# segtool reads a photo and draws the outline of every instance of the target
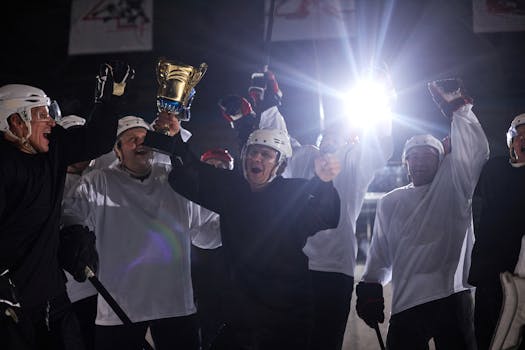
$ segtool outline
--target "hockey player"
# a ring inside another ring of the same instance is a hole
[[[356,221],[361,209],[368,186],[373,178],[375,171],[384,166],[392,154],[393,148],[391,133],[391,118],[363,132],[360,138],[352,138],[349,128],[342,119],[323,131],[320,149],[310,145],[302,146],[296,150],[285,172],[285,177],[310,178],[313,174],[312,160],[319,153],[333,153],[343,166],[341,172],[334,180],[334,185],[341,199],[341,215],[338,228],[322,231],[308,238],[307,243],[303,250],[308,257],[315,298],[315,324],[312,341],[312,349],[341,349],[349,312],[354,282],[354,273],[357,250],[357,242],[355,234]]]
[[[172,161],[179,161],[170,174],[170,184],[181,194],[220,215],[222,243],[230,276],[228,323],[237,347],[230,344],[225,348],[255,349],[307,349],[312,323],[312,299],[306,258],[302,251],[306,238],[318,231],[336,226],[339,218],[339,198],[331,182],[340,170],[339,162],[328,155],[316,161],[316,176],[309,181],[301,179],[284,179],[280,176],[291,153],[290,142],[287,133],[274,129],[261,129],[255,131],[249,136],[241,156],[242,172],[231,172],[213,168],[199,162],[190,152],[186,144],[176,135],[177,148]]]
[[[60,212],[66,169],[69,164],[92,159],[110,150],[114,143],[117,120],[114,110],[120,98],[116,96],[124,94],[127,80],[132,77],[132,70],[127,64],[115,63],[102,65],[97,84],[93,117],[89,126],[67,131],[57,125],[49,113],[50,100],[42,90],[31,86],[15,84],[7,85],[0,88],[0,208],[0,294],[0,335],[3,349],[27,349],[42,348],[65,349],[83,349],[77,321],[71,310],[71,305],[66,293],[63,273],[57,258]]]
[[[520,114],[513,119],[507,133],[507,145],[509,149],[509,157],[494,157],[487,162],[483,169],[474,196],[481,202],[480,219],[475,231],[475,242],[472,254],[472,262],[469,277],[469,283],[476,286],[475,299],[475,331],[479,350],[488,350],[496,327],[502,304],[502,287],[500,281],[500,274],[506,271],[512,273],[516,265],[520,251],[520,245],[524,232],[523,225],[516,219],[522,216],[522,208],[520,204],[525,196],[525,114]],[[524,345],[519,349],[525,349]]]
[[[407,165],[411,183],[388,193],[378,202],[371,245],[362,280],[357,286],[357,313],[371,328],[384,321],[382,285],[392,281],[392,311],[387,338],[387,347],[392,350],[403,349],[427,349],[429,340],[433,338],[437,349],[475,349],[470,288],[466,281],[469,264],[470,249],[473,239],[471,200],[482,167],[489,156],[488,143],[482,128],[472,110],[471,100],[465,97],[457,79],[429,83],[429,89],[444,115],[451,119],[451,151],[446,156],[441,141],[430,135],[420,135],[410,138],[405,144],[403,158]]]
[[[198,207],[173,191],[167,183],[169,168],[167,164],[152,162],[153,152],[142,144],[150,126],[143,119],[135,116],[120,118],[114,150],[120,162],[106,169],[94,170],[83,176],[78,185],[65,200],[64,211],[70,222],[86,226],[97,235],[97,248],[100,258],[99,279],[124,310],[132,321],[132,325],[123,324],[105,301],[99,295],[96,325],[95,349],[140,349],[149,325],[156,349],[171,349],[176,348],[199,349],[199,342],[190,271],[190,230],[197,227],[208,218],[201,218]]]

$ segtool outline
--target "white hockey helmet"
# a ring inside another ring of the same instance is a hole
[[[507,139],[507,144],[509,148],[510,148],[514,138],[517,134],[517,127],[525,124],[525,113],[524,113],[515,117],[511,123],[506,135]]]
[[[28,85],[16,84],[10,84],[0,87],[0,131],[8,133],[17,139],[20,139],[9,130],[8,118],[15,113],[20,115],[20,116],[27,126],[29,132],[26,139],[31,135],[31,110],[33,107],[46,106],[50,106],[50,100],[43,90]]]
[[[76,115],[68,115],[66,116],[61,118],[57,123],[65,129],[67,129],[73,127],[83,126],[86,122],[87,121],[83,118]]]
[[[138,127],[141,127],[147,130],[152,130],[151,126],[145,121],[141,118],[136,116],[126,116],[119,119],[118,124],[117,133],[117,137],[118,137],[124,132],[130,129]]]
[[[276,167],[268,182],[270,182],[277,176],[277,172],[283,163],[292,156],[292,150],[289,136],[285,131],[278,129],[256,129],[249,135],[245,145],[242,150],[241,155],[241,159],[245,178],[247,177],[245,163],[248,147],[252,145],[260,145],[270,147],[278,152],[277,166]]]
[[[279,157],[278,161],[281,162],[288,158],[292,157],[292,150],[289,136],[285,131],[278,129],[257,129],[250,134],[246,142],[246,147],[253,145],[260,145],[267,146],[279,152]]]
[[[405,163],[406,161],[406,156],[409,150],[415,147],[428,146],[433,148],[437,150],[439,155],[440,163],[444,156],[444,148],[442,142],[433,136],[429,134],[424,134],[422,135],[417,135],[410,138],[406,141],[403,151],[402,158],[402,162]]]

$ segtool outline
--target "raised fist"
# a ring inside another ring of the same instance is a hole
[[[248,90],[248,93],[251,99],[252,104],[259,113],[271,107],[281,105],[282,93],[279,87],[275,74],[265,66],[263,72],[256,72],[251,75],[251,84]]]
[[[110,61],[112,62],[100,64],[99,73],[96,77],[97,80],[95,92],[95,103],[101,103],[106,102],[110,99],[112,95],[119,96],[124,95],[127,82],[134,78],[135,72],[133,68],[127,63],[120,61]]]
[[[434,101],[441,111],[444,116],[451,119],[454,112],[464,105],[473,103],[473,99],[465,94],[463,83],[461,79],[457,78],[452,78],[450,79],[438,80],[428,83],[428,89]]]
[[[219,101],[219,105],[222,111],[223,117],[230,122],[233,122],[243,117],[248,116],[253,116],[254,112],[250,103],[244,98],[240,96],[234,95],[228,95]]]

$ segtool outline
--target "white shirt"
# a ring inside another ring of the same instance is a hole
[[[473,105],[466,105],[454,113],[451,129],[452,152],[445,156],[431,184],[415,187],[411,184],[391,191],[378,201],[372,241],[363,278],[367,282],[378,282],[384,285],[391,281],[393,290],[392,315],[420,304],[443,298],[455,293],[468,289],[467,279],[470,263],[470,255],[474,237],[473,231],[471,205],[473,192],[483,165],[489,157],[489,147],[486,137],[480,124],[471,109]]]
[[[170,166],[163,164],[154,164],[150,176],[142,181],[135,179],[117,166],[99,170],[94,170],[83,176],[75,190],[66,198],[64,208],[65,220],[86,225],[95,232],[97,238],[96,245],[100,259],[98,278],[127,314],[133,322],[188,315],[197,312],[194,304],[190,268],[190,230],[212,219],[201,217],[200,207],[174,192],[167,182]],[[103,298],[99,294],[96,325],[116,325],[122,323]]]
[[[310,270],[326,272],[335,272],[353,276],[354,272],[357,253],[357,243],[355,233],[356,222],[362,206],[367,189],[373,178],[376,171],[384,166],[392,155],[393,147],[390,127],[385,123],[367,131],[363,136],[360,143],[343,147],[335,153],[341,164],[341,171],[333,181],[341,201],[341,212],[338,228],[321,231],[309,237],[303,251],[308,257]],[[294,150],[293,155],[288,164],[283,176],[290,177],[311,178],[314,174],[314,159],[319,153],[316,146],[306,145]]]
[[[68,272],[64,271],[66,275],[67,279],[66,286],[67,293],[72,303],[97,294],[97,291],[90,282],[86,280],[86,281],[81,283],[76,281]],[[75,188],[76,185],[82,176],[77,174],[67,173],[64,190],[64,199],[68,194],[68,192]],[[88,167],[85,172],[89,171]]]

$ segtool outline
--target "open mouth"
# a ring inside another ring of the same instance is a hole
[[[253,167],[249,170],[253,173],[256,174],[262,173],[262,169],[261,168]]]
[[[141,147],[139,146],[135,151],[134,153],[137,155],[145,155],[149,154],[149,148],[145,147]]]

